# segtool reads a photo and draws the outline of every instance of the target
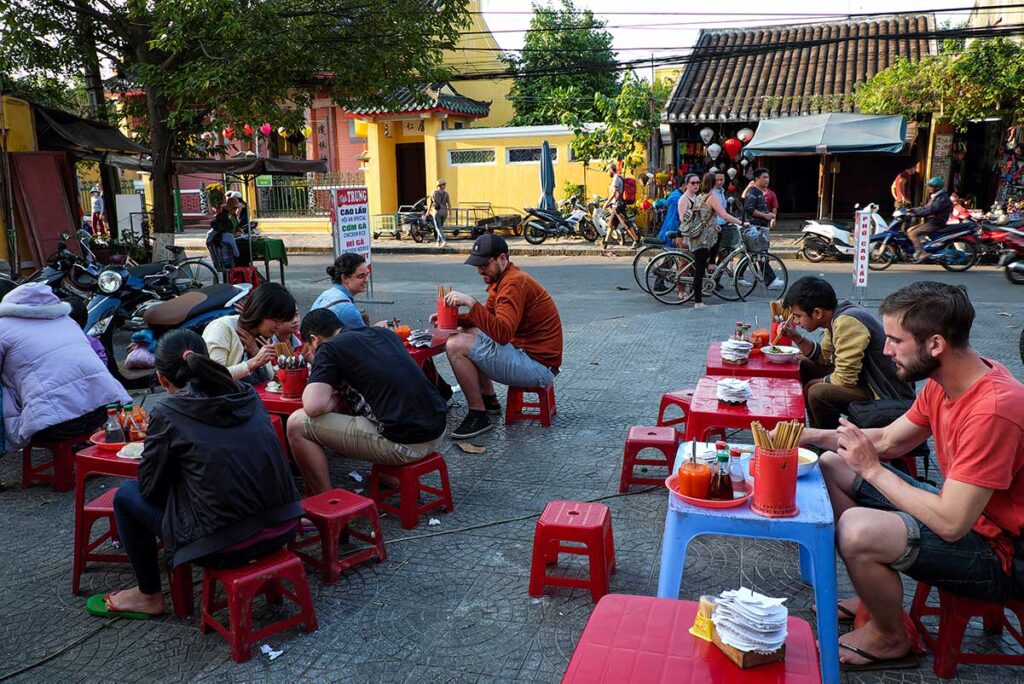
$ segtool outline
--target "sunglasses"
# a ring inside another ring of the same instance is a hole
[[[699,183],[700,182],[696,180],[692,180],[687,182],[687,185],[698,185]]]

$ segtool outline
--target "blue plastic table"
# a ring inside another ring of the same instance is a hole
[[[801,578],[814,586],[821,668],[824,684],[838,684],[839,678],[836,570],[834,540],[834,518],[828,494],[820,470],[816,469],[798,480],[796,500],[800,513],[794,518],[765,518],[753,512],[748,503],[729,509],[707,509],[683,503],[670,492],[663,541],[657,597],[678,599],[681,586],[687,546],[695,536],[710,534],[775,539],[795,542],[800,545]],[[690,444],[683,442],[679,448],[674,469],[689,455]],[[698,453],[714,448],[712,444],[698,444]]]

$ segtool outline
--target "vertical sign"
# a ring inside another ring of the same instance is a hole
[[[354,252],[361,254],[369,264],[371,254],[367,187],[362,187],[333,188],[331,197],[333,205],[332,220],[332,232],[335,259],[343,253]]]
[[[855,250],[854,261],[853,282],[855,294],[862,300],[866,294],[866,289],[868,283],[869,241],[871,234],[872,219],[871,212],[863,210],[856,212],[854,243]]]

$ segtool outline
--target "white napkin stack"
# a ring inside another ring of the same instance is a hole
[[[719,401],[736,404],[745,403],[750,398],[751,394],[749,381],[738,378],[722,378],[717,381],[717,397]]]
[[[726,340],[721,343],[721,357],[724,361],[733,362],[737,362],[748,359],[754,344],[749,342],[732,338]]]
[[[714,612],[712,618],[721,641],[741,651],[747,652],[768,653],[775,651],[783,646],[787,635],[788,610],[783,604],[786,599],[770,598],[744,587],[737,590],[725,591],[716,599]]]

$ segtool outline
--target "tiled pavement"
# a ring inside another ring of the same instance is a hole
[[[442,450],[450,468],[456,511],[436,516],[442,524],[405,531],[390,517],[383,521],[389,561],[350,569],[335,586],[324,586],[316,573],[309,573],[320,628],[312,635],[293,630],[266,640],[285,654],[272,662],[258,652],[248,664],[233,664],[223,638],[198,633],[197,620],[168,617],[147,622],[119,621],[109,625],[85,614],[83,598],[71,595],[72,496],[42,488],[18,489],[20,461],[13,453],[0,460],[0,591],[7,599],[0,625],[0,680],[27,667],[17,681],[220,681],[459,682],[558,681],[593,606],[587,591],[556,589],[543,599],[531,599],[526,592],[534,519],[499,522],[538,514],[549,499],[604,499],[612,511],[619,571],[612,579],[613,592],[655,594],[666,498],[663,490],[618,497],[617,490],[623,437],[630,425],[652,422],[661,392],[694,384],[707,345],[740,318],[751,318],[763,308],[748,304],[709,307],[704,313],[654,308],[639,304],[562,303],[566,332],[566,362],[557,382],[558,415],[549,431],[537,426],[500,427],[473,442],[487,446],[486,454],[467,454],[445,442]],[[787,543],[702,537],[690,549],[681,597],[690,598],[744,585],[771,595],[786,596],[794,614],[812,621],[812,590],[800,581],[796,550]],[[980,311],[975,342],[985,353],[1007,363],[1020,378],[1024,373],[995,309]],[[127,586],[133,580],[126,566],[100,565],[83,576],[83,595]],[[929,659],[917,670],[848,677],[849,682],[936,682]],[[961,666],[960,678],[969,682],[1024,681],[1024,670]],[[333,482],[351,489],[367,486],[347,476],[353,470],[368,478],[369,468],[355,461],[332,460]],[[972,624],[967,643],[971,648],[1010,648],[1008,640],[984,637],[978,624]],[[430,297],[407,292],[398,293],[410,321]],[[582,557],[561,563],[570,573],[583,570]],[[1024,318],[1024,305],[1003,305],[999,309]],[[116,482],[97,478],[90,486],[93,494]],[[840,594],[850,589],[844,574],[840,577]],[[461,407],[453,411],[452,426],[461,418]]]

